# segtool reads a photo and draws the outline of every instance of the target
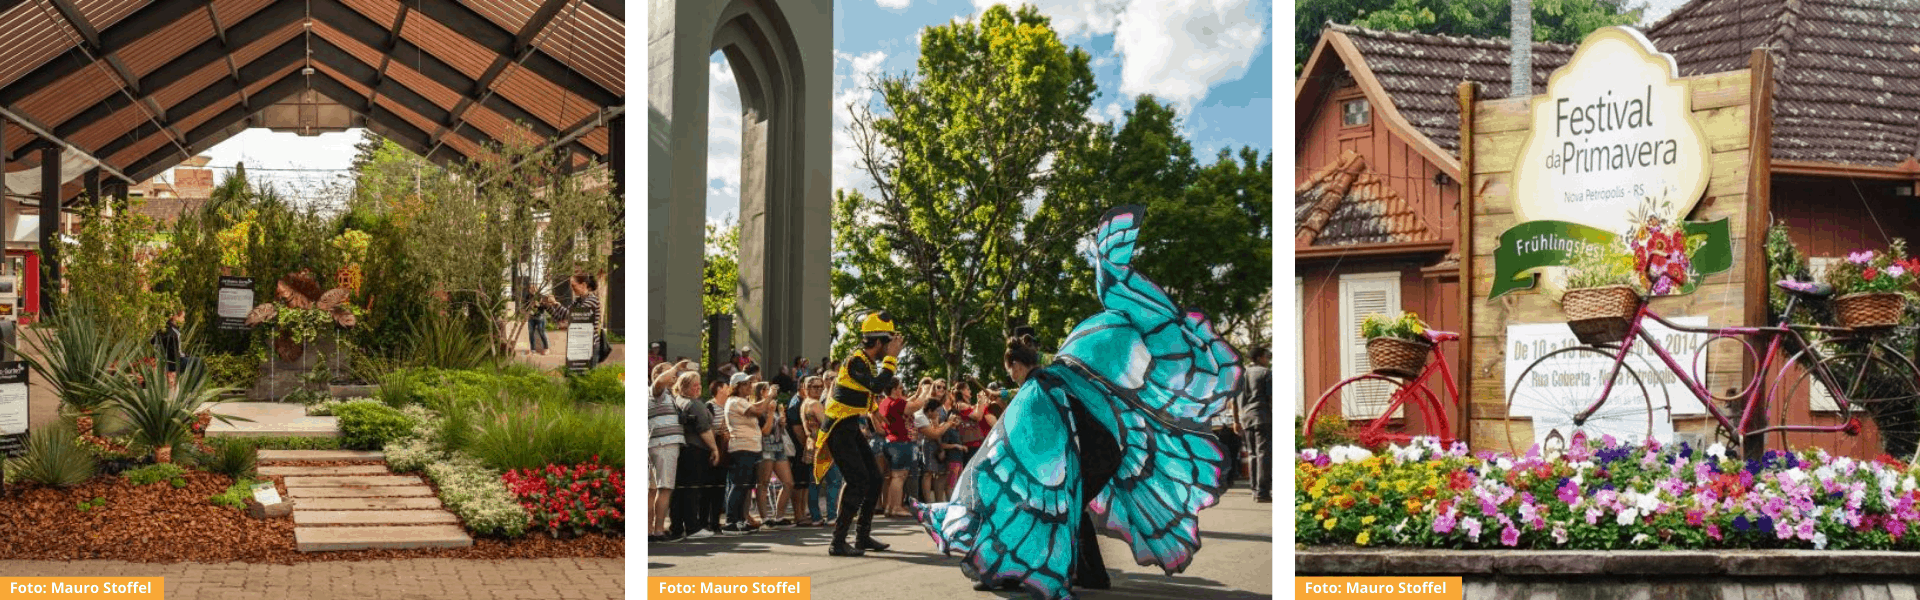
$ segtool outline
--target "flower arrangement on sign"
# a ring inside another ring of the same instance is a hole
[[[1373,313],[1364,318],[1360,327],[1362,336],[1368,340],[1367,348],[1373,371],[1380,374],[1413,378],[1423,369],[1432,345],[1423,335],[1427,328],[1414,312],[1403,312],[1398,318]]]
[[[1825,278],[1836,294],[1833,301],[1836,314],[1843,326],[1859,329],[1888,327],[1900,324],[1906,303],[1905,293],[1914,283],[1920,272],[1920,260],[1907,257],[1904,239],[1895,239],[1884,253],[1867,250],[1849,253],[1846,259],[1828,268]]]
[[[1689,238],[1684,230],[1684,224],[1673,213],[1672,203],[1648,198],[1633,218],[1633,226],[1624,237],[1633,257],[1634,273],[1638,278],[1640,287],[1653,296],[1661,296],[1687,293],[1696,288],[1701,277],[1694,267],[1692,257],[1706,242],[1705,236]]]

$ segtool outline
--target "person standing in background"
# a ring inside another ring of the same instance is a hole
[[[1252,490],[1258,503],[1271,503],[1273,458],[1272,449],[1272,389],[1270,366],[1270,351],[1264,346],[1253,350],[1250,355],[1254,364],[1246,369],[1246,376],[1249,386],[1238,409],[1243,433],[1252,459],[1251,471],[1249,475]]]

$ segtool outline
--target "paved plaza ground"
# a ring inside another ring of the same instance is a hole
[[[165,577],[166,598],[205,600],[313,599],[420,600],[461,599],[487,600],[586,599],[624,598],[624,561],[617,559],[561,558],[557,559],[490,560],[414,559],[358,562],[316,562],[293,565],[235,563],[206,564],[194,563],[158,564],[111,561],[34,561],[0,560],[0,573],[13,576]]]
[[[892,550],[858,558],[832,557],[825,553],[831,530],[822,528],[789,529],[750,535],[648,545],[648,576],[810,576],[814,598],[962,598],[1025,597],[1015,592],[976,593],[958,568],[958,558],[937,554],[928,534],[909,519],[876,519],[875,538],[892,545]],[[1257,504],[1243,487],[1229,492],[1220,505],[1201,512],[1202,549],[1188,571],[1168,578],[1159,569],[1136,566],[1123,541],[1109,536],[1100,541],[1103,556],[1113,580],[1113,590],[1078,592],[1086,600],[1115,599],[1179,598],[1183,600],[1265,598],[1272,596],[1272,504]]]

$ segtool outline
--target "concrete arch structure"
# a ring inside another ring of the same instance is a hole
[[[669,357],[698,355],[703,321],[701,298],[707,184],[708,66],[711,53],[721,51],[737,77],[742,102],[740,303],[736,326],[763,365],[784,364],[800,354],[817,359],[830,345],[829,265],[830,261],[831,160],[832,0],[652,0],[648,35],[649,177],[648,185],[649,271],[648,341],[665,340]]]

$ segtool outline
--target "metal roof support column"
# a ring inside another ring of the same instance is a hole
[[[60,291],[60,270],[56,242],[61,212],[61,144],[48,142],[43,145],[41,153],[42,188],[39,203],[40,212],[38,241],[41,272],[39,274],[39,294],[41,319],[55,315],[55,297]]]
[[[0,260],[3,260],[13,228],[12,223],[14,215],[11,210],[12,202],[5,197],[5,185],[0,182]],[[0,181],[4,180],[8,155],[6,151],[7,145],[5,139],[5,119],[0,117]]]
[[[607,318],[606,327],[615,334],[624,336],[624,298],[626,294],[624,276],[625,233],[624,212],[625,151],[624,116],[617,116],[609,122],[609,144],[606,159],[609,172],[612,195],[620,207],[612,223],[615,234],[612,244],[607,290],[604,296]],[[570,156],[565,160],[572,161]]]

